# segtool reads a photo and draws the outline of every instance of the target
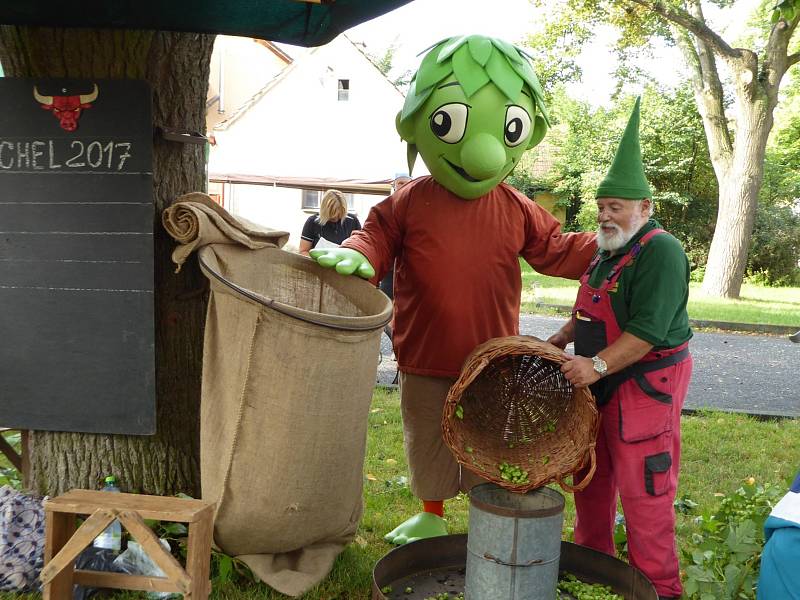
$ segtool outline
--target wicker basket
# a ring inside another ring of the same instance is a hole
[[[515,492],[525,492],[555,481],[566,491],[578,491],[588,485],[596,466],[595,446],[599,423],[599,416],[593,397],[587,388],[575,389],[559,370],[565,359],[563,353],[553,345],[530,336],[515,336],[492,339],[475,349],[466,360],[459,377],[450,390],[445,405],[442,424],[444,439],[460,463],[483,478]],[[581,483],[567,484],[564,479],[588,465],[590,470]]]

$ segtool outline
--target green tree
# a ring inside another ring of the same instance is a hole
[[[781,111],[776,116],[776,125],[767,147],[764,184],[761,195],[763,202],[789,204],[800,202],[800,76],[796,76],[786,88]]]
[[[71,488],[95,488],[101,475],[115,473],[126,490],[165,495],[181,491],[194,495],[199,494],[199,408],[204,322],[206,301],[205,280],[195,263],[188,264],[176,275],[170,257],[174,243],[160,225],[161,212],[180,194],[206,189],[203,146],[170,142],[156,136],[153,143],[153,193],[156,220],[154,224],[157,432],[154,436],[127,436],[35,431],[30,434],[28,485],[40,492],[55,495]],[[195,131],[204,131],[210,57],[215,36],[181,33],[0,26],[0,58],[7,76],[43,78],[47,77],[145,79],[153,88],[152,112],[155,125],[180,127]]]
[[[694,105],[691,90],[686,86],[671,92],[652,84],[643,92],[643,109],[649,117],[641,129],[641,140],[647,176],[654,190],[654,197],[658,219],[683,242],[694,266],[705,267],[712,232],[716,205],[717,188],[700,117]],[[544,143],[555,147],[555,158],[550,172],[529,182],[517,172],[513,183],[518,186],[538,186],[552,191],[567,209],[566,229],[593,230],[596,226],[595,191],[613,157],[615,149],[628,118],[634,98],[620,95],[611,108],[592,109],[589,104],[569,98],[562,85],[551,91],[554,126]],[[530,172],[537,157],[535,148],[521,166]]]
[[[776,125],[766,150],[764,179],[759,202],[760,206],[752,238],[747,276],[767,284],[792,285],[800,282],[800,270],[797,265],[800,260],[800,78],[796,77],[785,89],[784,108],[776,117]]]
[[[399,89],[404,90],[407,88],[413,75],[413,71],[407,70],[403,73],[393,79],[391,78],[390,74],[394,65],[394,58],[397,48],[397,44],[393,43],[385,49],[382,55],[374,55],[366,52],[366,55],[379,71],[393,83]]]
[[[752,237],[748,269],[748,275],[754,282],[772,285],[795,285],[800,283],[800,277],[798,273],[798,261],[800,261],[800,216],[787,204],[765,203],[760,207]]]
[[[552,126],[542,143],[524,155],[518,166],[506,181],[530,197],[540,191],[549,191],[557,197],[557,205],[566,209],[565,231],[594,230],[595,223],[591,215],[584,220],[579,220],[580,212],[585,200],[593,204],[593,186],[602,177],[601,168],[607,158],[610,162],[611,151],[607,151],[610,136],[607,113],[601,109],[593,113],[589,104],[570,98],[563,85],[549,82],[545,93],[550,99],[549,103]]]
[[[370,54],[367,54],[371,61],[382,74],[388,77],[393,65],[393,61],[397,46],[396,44],[392,44],[386,48],[382,56],[378,56]]]
[[[800,61],[795,34],[800,17],[800,0],[783,0],[773,12],[766,3],[759,8],[761,29],[753,38],[750,47],[735,47],[709,26],[705,14],[708,5],[701,0],[567,0],[548,17],[548,37],[536,39],[539,54],[558,49],[563,33],[569,33],[578,41],[585,40],[600,24],[612,25],[620,31],[617,49],[623,75],[630,62],[625,59],[638,52],[647,51],[653,39],[660,38],[678,46],[690,70],[690,79],[696,104],[703,123],[711,160],[719,188],[719,208],[703,286],[705,292],[713,296],[738,297],[745,270],[764,172],[764,159],[768,137],[773,125],[773,112],[778,103],[780,86],[787,71]],[[718,61],[724,62],[731,74],[730,81],[724,81],[718,70]],[[730,6],[730,0],[708,0],[718,6]],[[726,112],[729,97],[735,109],[729,116]],[[543,9],[544,2],[537,0]]]
[[[700,116],[695,106],[690,87],[685,85],[671,92],[651,84],[643,92],[643,107],[647,115],[641,127],[641,141],[646,173],[654,191],[656,216],[665,228],[682,241],[693,268],[703,270],[707,263],[710,243],[714,230],[714,223],[717,206],[718,189]],[[624,110],[628,111],[633,100],[623,101]]]

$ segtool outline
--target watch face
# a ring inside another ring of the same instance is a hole
[[[601,375],[605,374],[607,370],[607,365],[604,360],[597,356],[592,358],[593,366],[596,372],[597,372]]]

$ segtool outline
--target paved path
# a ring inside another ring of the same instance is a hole
[[[685,408],[706,408],[772,415],[790,415],[800,417],[800,344],[792,344],[786,336],[771,336],[721,332],[710,333],[696,332],[690,346],[694,360],[694,371]],[[522,315],[520,321],[521,333],[546,339],[562,325],[564,318],[535,315]],[[384,336],[382,343],[382,355],[378,377],[379,383],[391,383],[397,365],[392,359],[389,341]]]

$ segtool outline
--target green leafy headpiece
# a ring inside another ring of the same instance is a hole
[[[471,98],[487,84],[493,83],[510,102],[516,102],[522,90],[530,96],[536,111],[532,137],[527,147],[532,147],[541,141],[550,123],[545,105],[542,87],[524,52],[506,41],[480,35],[467,35],[448,38],[433,45],[422,61],[409,87],[403,107],[397,118],[398,131],[409,130],[409,122],[425,104],[440,84],[451,77],[458,83],[467,98]],[[409,173],[411,172],[417,155],[417,145],[409,141],[408,150]]]

